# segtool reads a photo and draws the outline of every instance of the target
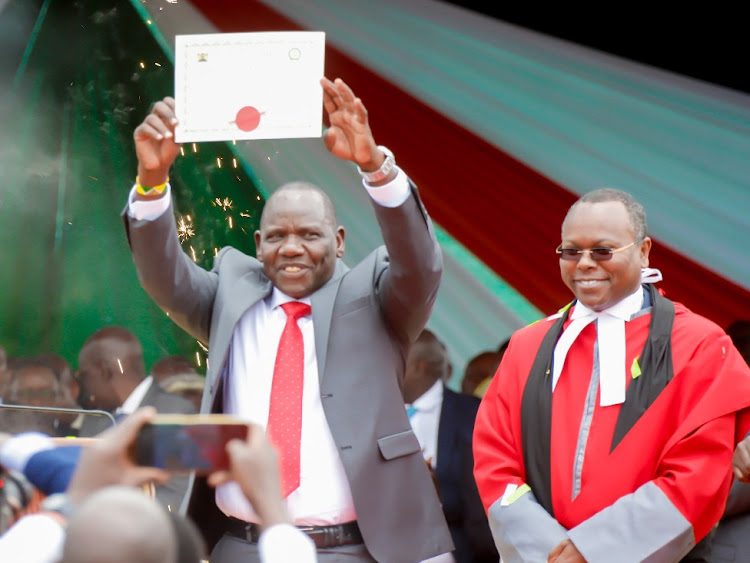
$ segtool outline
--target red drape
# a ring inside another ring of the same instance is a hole
[[[439,113],[329,44],[326,48],[325,72],[329,78],[342,77],[367,105],[374,135],[393,150],[399,162],[419,186],[424,201],[435,221],[543,312],[552,313],[572,298],[561,280],[554,248],[560,243],[560,226],[568,207],[578,198],[575,194],[469,131],[446,115]],[[680,302],[724,327],[736,319],[750,319],[750,292],[655,240],[651,253],[651,265],[661,270],[665,279],[659,285],[669,298]],[[285,31],[302,29],[299,25],[261,3],[247,0],[193,0],[193,4],[222,32]]]

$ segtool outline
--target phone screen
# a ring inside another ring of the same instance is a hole
[[[242,422],[220,423],[201,422],[196,420],[190,423],[162,422],[153,421],[143,426],[136,439],[136,461],[139,465],[156,467],[174,472],[195,471],[202,476],[221,469],[228,469],[229,461],[225,447],[227,442],[235,438],[243,440],[247,438],[248,426]]]

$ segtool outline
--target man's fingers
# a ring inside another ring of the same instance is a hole
[[[237,439],[233,439],[226,443],[226,450],[230,458],[231,459],[235,459],[241,456],[247,449],[247,445],[244,441]]]
[[[168,106],[173,113],[175,112],[175,100],[173,97],[167,96],[163,98],[163,102]]]
[[[142,125],[147,125],[157,132],[159,140],[164,137],[171,138],[173,135],[172,131],[174,126],[168,123],[168,122],[152,113],[145,118]]]
[[[246,443],[251,447],[257,444],[261,443],[264,437],[264,431],[259,425],[255,424],[248,424],[248,430]]]
[[[359,97],[354,100],[354,108],[356,117],[359,122],[365,124],[367,123],[367,115],[368,117],[367,111],[363,103]]]
[[[336,111],[337,107],[331,96],[328,93],[324,92],[324,96],[323,100],[324,106],[325,111],[330,115],[332,113]]]
[[[141,467],[135,466],[123,476],[122,485],[139,486],[152,482],[159,484],[164,484],[170,480],[170,473],[162,469],[150,467]]]
[[[346,103],[350,103],[354,101],[355,97],[353,92],[349,86],[341,79],[337,78],[334,82],[338,94],[341,99]]]
[[[322,78],[320,82],[323,88],[324,92],[324,101],[329,101],[333,106],[334,111],[341,102],[340,94],[337,87],[335,83],[326,78]]]
[[[335,146],[336,142],[336,131],[330,128],[325,130],[323,134],[322,138],[327,149],[327,150],[331,151],[334,146]]]
[[[116,426],[106,431],[109,435],[105,437],[110,440],[116,440],[119,447],[123,447],[135,441],[137,435],[141,428],[153,418],[156,414],[156,409],[150,405],[137,410],[132,414],[126,417]]]
[[[233,476],[230,471],[222,470],[211,473],[207,478],[208,485],[214,488],[225,483],[229,482],[233,480]]]
[[[155,103],[151,109],[150,116],[154,116],[171,125],[176,125],[178,121],[175,112],[174,100],[168,97],[163,100]]]

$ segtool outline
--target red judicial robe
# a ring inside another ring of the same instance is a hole
[[[600,407],[597,393],[581,463],[575,466],[579,435],[593,368],[596,328],[593,323],[585,328],[571,348],[552,397],[551,456],[551,488],[554,518],[569,530],[648,482],[653,482],[692,525],[696,543],[705,536],[721,516],[732,479],[731,462],[734,447],[749,429],[739,425],[737,413],[750,407],[750,370],[721,328],[676,302],[671,342],[674,377],[612,452],[613,430],[622,405]],[[486,511],[502,497],[508,484],[520,485],[526,483],[521,431],[521,403],[527,379],[541,341],[558,316],[553,316],[516,332],[483,399],[476,420],[474,438],[475,476]],[[650,313],[626,323],[626,371],[629,383],[639,370],[632,368],[648,337]],[[574,483],[581,489],[575,494]]]

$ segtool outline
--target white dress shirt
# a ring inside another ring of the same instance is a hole
[[[436,468],[437,458],[437,449],[439,422],[443,397],[443,380],[438,380],[424,393],[413,402],[411,406],[417,410],[410,416],[410,424],[420,444],[424,460],[429,461],[432,468]]]
[[[327,423],[321,400],[312,319],[310,315],[297,320],[304,342],[304,376],[302,402],[302,429],[300,453],[300,486],[287,497],[287,507],[295,525],[328,525],[355,520],[356,516],[349,486],[338,451]],[[270,297],[253,305],[241,318],[234,330],[229,360],[229,375],[224,387],[224,411],[266,428],[267,424],[275,358],[275,353],[267,353],[276,350],[286,321],[286,315],[280,305],[293,300],[275,288]],[[218,487],[216,495],[217,505],[227,514],[246,521],[259,523],[259,519],[235,482]],[[310,298],[299,300],[310,305]]]

